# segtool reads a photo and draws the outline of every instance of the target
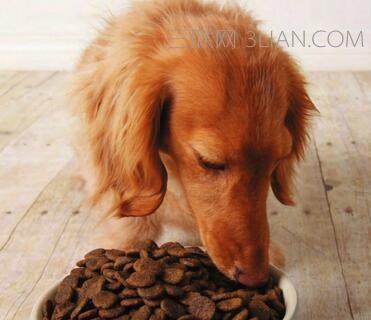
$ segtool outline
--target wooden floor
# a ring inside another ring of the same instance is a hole
[[[270,196],[269,213],[273,238],[286,248],[287,265],[286,270],[297,286],[300,306],[297,319],[371,319],[371,263],[370,256],[371,160],[371,73],[343,73],[313,73],[308,75],[311,94],[321,114],[315,121],[311,144],[307,152],[307,157],[298,170],[297,189],[297,206],[293,208],[284,207]],[[83,203],[83,193],[80,180],[75,176],[73,154],[68,142],[68,133],[71,122],[66,112],[64,97],[65,84],[69,75],[62,73],[38,72],[0,72],[0,306],[0,319],[28,319],[32,307],[38,296],[56,280],[66,273],[86,250],[86,242],[96,223],[96,214]]]

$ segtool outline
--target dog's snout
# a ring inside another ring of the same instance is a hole
[[[264,286],[268,281],[269,277],[269,273],[264,271],[258,272],[251,272],[241,271],[241,270],[237,268],[235,273],[235,277],[237,281],[246,286],[250,288],[256,288]]]

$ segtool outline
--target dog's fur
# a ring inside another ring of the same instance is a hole
[[[107,236],[112,241],[112,246],[125,247],[140,239],[151,238],[161,241],[177,240],[185,244],[204,244],[219,268],[231,278],[235,277],[248,284],[257,284],[266,278],[268,266],[269,231],[266,213],[266,199],[270,184],[277,198],[284,204],[292,205],[291,186],[295,162],[302,157],[307,137],[308,119],[315,109],[305,90],[303,77],[289,56],[260,33],[254,20],[235,5],[220,9],[216,4],[203,4],[195,0],[164,0],[136,4],[124,15],[110,18],[106,28],[86,50],[77,69],[72,95],[74,107],[82,122],[79,144],[80,155],[94,203],[101,201],[103,195],[109,195],[113,212],[123,220],[109,220],[116,232]],[[185,34],[186,30],[233,30],[236,36],[235,48],[204,46],[197,48],[191,38]],[[254,32],[258,43],[253,47],[246,47],[247,32]]]

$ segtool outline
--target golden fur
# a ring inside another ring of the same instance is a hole
[[[110,196],[111,209],[121,220],[110,220],[107,231],[112,246],[125,247],[142,238],[153,238],[159,241],[178,240],[186,244],[204,244],[217,266],[227,275],[249,285],[258,285],[266,279],[268,270],[269,230],[266,213],[266,200],[270,184],[278,200],[285,204],[292,204],[291,186],[295,163],[303,154],[307,134],[308,118],[315,109],[304,88],[304,81],[295,64],[285,52],[275,45],[268,48],[262,46],[246,47],[241,37],[236,38],[236,47],[207,47],[195,48],[191,38],[178,36],[185,30],[233,30],[238,36],[253,31],[266,46],[270,40],[260,33],[254,20],[237,6],[229,6],[221,9],[215,4],[203,4],[196,0],[164,0],[134,4],[127,14],[110,18],[107,26],[86,50],[77,69],[72,94],[72,103],[81,120],[81,132],[78,145],[93,202],[101,201],[103,196]]]

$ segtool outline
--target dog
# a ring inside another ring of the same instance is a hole
[[[267,195],[270,187],[278,200],[285,205],[293,205],[291,189],[295,163],[302,158],[307,141],[311,115],[316,110],[305,89],[305,80],[291,57],[260,31],[255,20],[236,5],[221,7],[214,3],[202,3],[196,0],[164,0],[133,4],[125,14],[108,19],[106,27],[83,53],[75,74],[71,95],[73,108],[80,120],[80,132],[77,136],[78,153],[93,204],[109,201],[110,211],[116,218],[107,219],[106,236],[112,247],[127,248],[139,240],[150,238],[159,242],[178,241],[187,245],[204,245],[218,268],[227,276],[251,287],[262,285],[267,281],[269,270],[269,229],[266,210]],[[233,45],[228,46],[219,34],[233,29]],[[256,37],[256,44],[251,46],[252,34]]]

